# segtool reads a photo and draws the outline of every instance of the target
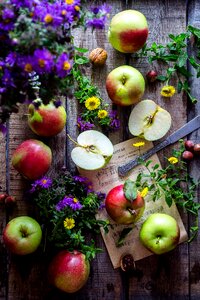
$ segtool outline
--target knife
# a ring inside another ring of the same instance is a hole
[[[119,176],[124,176],[131,170],[135,167],[140,164],[140,160],[142,161],[147,159],[157,152],[164,148],[165,147],[174,143],[180,139],[186,136],[197,129],[200,128],[200,114],[180,128],[169,136],[163,141],[142,155],[137,157],[133,160],[123,165],[118,167],[118,172]]]

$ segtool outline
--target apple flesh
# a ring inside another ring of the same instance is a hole
[[[65,126],[66,122],[66,112],[64,106],[60,105],[57,107],[53,101],[52,101],[47,104],[46,105],[42,103],[40,99],[37,99],[30,104],[28,108],[28,124],[32,131],[38,135],[40,136],[49,137],[54,136],[61,132]]]
[[[136,69],[130,66],[126,65],[122,65],[122,66],[116,68],[109,73],[106,80],[106,88],[108,95],[113,102],[118,105],[124,106],[128,106],[136,103],[140,101],[142,96],[143,96],[145,88],[145,81],[143,75]]]
[[[35,180],[40,178],[41,177],[48,171],[52,161],[52,154],[51,150],[47,145],[42,142],[38,140],[33,139],[29,139],[21,143],[16,149],[13,153],[12,156],[11,161],[13,166],[21,175],[30,180]]]
[[[75,250],[72,253],[66,250],[62,250],[56,255],[50,263],[48,271],[48,275],[50,283],[62,291],[69,293],[73,293],[79,290],[84,286],[88,279],[90,271],[90,266],[89,262],[86,258],[85,255],[80,252]]]
[[[77,137],[77,146],[73,149],[71,153],[71,157],[73,161],[77,166],[78,167],[85,170],[96,170],[104,167],[110,160],[113,154],[114,149],[112,144],[110,140],[102,133],[94,130],[87,130],[83,132]]]
[[[148,217],[142,225],[141,229],[139,234],[140,240],[144,246],[152,252],[156,254],[162,254],[172,250],[176,247],[179,242],[180,234],[180,229],[178,224],[176,220],[171,216],[167,214],[161,213],[154,213]]]
[[[152,100],[143,100],[134,107],[129,117],[128,126],[129,130],[132,135],[141,137],[149,141],[154,141],[159,139],[163,137],[169,130],[171,126],[171,116],[168,111],[165,110],[158,105]]]
[[[19,255],[26,255],[35,252],[39,245],[40,245],[42,237],[42,231],[40,226],[38,222],[34,219],[28,216],[21,216],[13,219],[7,224],[3,231],[3,240],[8,250],[13,253]]]
[[[134,10],[125,10],[120,12],[113,17],[110,24],[108,32],[108,39],[111,45],[117,50],[124,53],[132,53],[136,52],[141,49],[144,45],[147,39],[148,35],[148,26],[146,18],[141,12]]]
[[[125,224],[123,225],[131,224],[136,222],[140,219],[143,214],[145,208],[145,204],[144,200],[141,196],[140,192],[137,192],[137,194],[136,198],[132,201],[128,200],[125,195],[124,190],[124,184],[121,184],[111,189],[108,193],[106,197],[105,203],[105,207],[108,214],[111,218],[113,220],[118,224]]]

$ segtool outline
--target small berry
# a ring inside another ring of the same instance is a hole
[[[7,198],[6,196],[5,203],[6,205],[10,207],[14,206],[16,203],[16,198],[13,196],[8,196]]]
[[[150,71],[146,74],[146,76],[148,81],[151,82],[155,82],[157,78],[158,73],[156,71],[152,70]]]
[[[199,144],[195,144],[193,150],[195,154],[196,155],[200,156],[200,144],[198,143]]]
[[[8,194],[4,193],[2,194],[0,194],[0,203],[5,203],[5,200],[8,196]]]
[[[186,149],[186,150],[191,151],[193,151],[194,147],[194,142],[191,140],[186,140],[184,144]]]
[[[182,158],[186,161],[191,161],[192,160],[194,156],[192,152],[187,150],[182,153]]]

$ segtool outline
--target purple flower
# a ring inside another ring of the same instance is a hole
[[[30,8],[30,9],[40,3],[40,1],[38,0],[10,0],[11,4],[13,4],[16,8],[25,7]]]
[[[4,73],[2,77],[2,82],[5,87],[16,87],[14,83],[13,76],[12,78],[12,74],[7,68],[6,70],[5,68]]]
[[[95,125],[89,122],[82,120],[80,116],[77,118],[77,125],[81,132],[87,130],[89,130],[95,127]]]
[[[5,125],[4,124],[0,124],[0,131],[3,135],[4,137],[6,135],[7,131],[7,129]]]
[[[41,49],[37,49],[36,51],[35,49],[33,60],[34,60],[33,65],[34,63],[34,70],[39,74],[50,73],[53,67],[53,59],[52,55],[48,50],[44,49],[40,50]]]
[[[83,207],[82,206],[78,200],[78,199],[75,198],[70,196],[70,197],[65,196],[63,199],[58,202],[56,206],[56,210],[61,211],[59,210],[63,210],[63,209],[68,206],[69,207],[74,210],[79,210]]]
[[[109,14],[111,10],[111,6],[110,6],[105,3],[100,6],[99,7],[99,13],[101,13],[103,15],[108,15]]]
[[[19,60],[19,64],[20,66],[23,70],[24,71],[27,73],[31,73],[33,70],[34,68],[33,61],[34,63],[33,58],[32,56],[21,56]]]
[[[38,187],[41,187],[45,189],[49,188],[52,184],[52,180],[50,178],[46,177],[42,177],[41,179],[37,180],[33,183],[32,182],[30,191],[31,193],[36,191]]]
[[[116,110],[112,110],[112,112],[111,110],[109,114],[110,120],[111,118],[110,124],[109,126],[114,130],[115,130],[119,129],[120,125],[120,121],[118,117],[117,112]]]
[[[62,78],[67,76],[70,73],[73,63],[72,59],[71,61],[68,54],[66,53],[62,53],[58,58],[56,66],[56,68],[58,76]]]
[[[18,59],[17,54],[18,53],[12,52],[10,52],[7,56],[5,60],[6,65],[10,67],[13,67],[17,61],[17,57]]]
[[[7,31],[9,31],[13,29],[14,27],[14,21],[15,15],[13,11],[13,10],[6,8],[3,11],[2,9],[1,17],[2,21],[0,23],[0,29]]]
[[[106,20],[104,16],[103,17],[90,19],[86,21],[86,26],[88,27],[92,27],[93,29],[97,28],[95,29],[103,29],[105,26],[105,22]]]
[[[75,175],[77,176],[73,176],[73,179],[78,182],[83,183],[87,183],[89,181],[87,177],[81,177],[83,176]]]
[[[38,187],[39,186],[43,188],[49,188],[52,184],[52,180],[51,179],[46,177],[42,177],[41,179],[37,180],[36,179],[35,185],[36,183]]]
[[[33,15],[34,19],[39,19],[39,20],[47,25],[50,25],[56,27],[61,25],[63,21],[63,19],[61,16],[60,9],[60,5],[57,5],[57,3],[47,3],[49,2],[42,3],[41,1],[41,4],[36,6],[35,10]]]

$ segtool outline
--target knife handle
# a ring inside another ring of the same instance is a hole
[[[158,144],[154,147],[149,150],[142,155],[140,156],[138,156],[133,160],[123,165],[118,167],[118,172],[119,176],[123,177],[124,176],[135,167],[141,163],[140,160],[143,161],[144,161],[150,157],[154,154],[170,144],[170,140],[168,139],[166,139],[166,140]]]

